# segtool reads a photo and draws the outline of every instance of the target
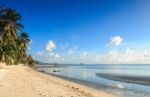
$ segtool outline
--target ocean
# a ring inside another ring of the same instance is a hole
[[[123,96],[124,97],[150,97],[150,64],[124,64],[118,65],[112,64],[114,65],[106,64],[83,64],[76,64],[68,65],[62,64],[64,65],[48,66],[49,65],[43,66],[37,66],[37,70],[44,72],[45,72],[48,74],[56,76],[69,80],[76,82],[101,90],[114,94]]]

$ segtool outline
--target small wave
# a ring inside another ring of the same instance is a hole
[[[123,89],[124,88],[123,85],[122,85],[118,83],[112,83],[108,85],[110,86]]]

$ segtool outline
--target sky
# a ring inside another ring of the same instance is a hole
[[[24,26],[24,31],[28,32],[31,40],[30,44],[28,48],[28,52],[33,56],[33,58],[41,62],[48,63],[70,63],[76,64],[80,63],[91,64],[149,64],[150,62],[150,5],[150,0],[0,0],[1,6],[5,6],[16,9],[22,16],[23,18],[21,22]]]

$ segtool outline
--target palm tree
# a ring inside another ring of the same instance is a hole
[[[30,41],[28,34],[26,32],[22,32],[23,25],[20,22],[20,21],[22,18],[20,14],[16,12],[16,10],[9,8],[1,7],[0,10],[0,62],[3,61],[1,62],[6,62],[8,64],[20,63],[24,63],[28,61],[29,57],[28,59],[27,51],[27,47]],[[32,58],[30,55],[30,59]],[[20,32],[22,33],[19,33]]]
[[[0,48],[1,50],[0,54],[1,52],[0,58],[1,56],[1,61],[4,61],[8,63],[12,63],[12,59],[14,61],[16,60],[15,56],[17,56],[16,54],[17,50],[17,48],[16,50],[17,46],[16,42],[19,38],[18,32],[22,30],[20,29],[23,28],[22,24],[19,23],[19,22],[21,19],[22,18],[19,13],[16,12],[16,10],[9,8],[1,7],[0,10],[0,46],[1,44]]]
[[[7,66],[9,64],[14,64],[15,60],[15,55],[14,48],[11,44],[3,45],[1,43],[0,48],[0,61],[5,62],[6,62]]]
[[[33,66],[37,63],[39,63],[35,61],[30,54],[29,54],[27,58],[27,61],[29,66]]]
[[[21,35],[21,39],[20,37],[22,46],[24,49],[25,50],[26,50],[28,45],[30,41],[28,34],[26,32],[22,32]]]
[[[20,37],[18,37],[18,32],[21,31],[22,27],[23,29],[23,25],[18,22],[22,19],[22,18],[20,14],[16,12],[17,11],[10,8],[1,8],[0,11],[0,22],[1,30],[0,28],[1,33],[0,38],[1,40],[7,42],[7,40],[16,40]]]
[[[20,36],[20,39],[18,41],[18,52],[19,56],[18,54],[19,58],[18,60],[24,62],[25,62],[25,61],[27,57],[26,50],[27,52],[27,47],[30,41],[28,34],[26,32],[22,32]]]

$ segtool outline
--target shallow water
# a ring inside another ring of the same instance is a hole
[[[115,75],[134,76],[144,78],[150,78],[150,65],[144,64],[134,65],[136,64],[114,65],[95,65],[91,64],[87,65],[81,65],[77,64],[75,65],[63,65],[56,67],[40,67],[37,68],[38,70],[48,72],[46,73],[63,76],[70,78],[77,79],[85,81],[87,81],[86,85],[92,86],[91,85],[91,84],[95,84],[96,88],[102,89],[102,90],[116,94],[121,95],[125,97],[150,97],[150,86],[148,85],[137,84],[133,82],[131,83],[126,83],[128,82],[126,81],[130,79],[120,79],[125,81],[120,82],[122,81],[112,80],[115,78],[111,78],[112,77]],[[97,73],[102,74],[109,74],[110,79],[109,79],[106,77],[104,77],[96,76]],[[144,80],[145,79],[141,80],[144,81]],[[150,82],[148,82],[146,83],[150,83]]]

